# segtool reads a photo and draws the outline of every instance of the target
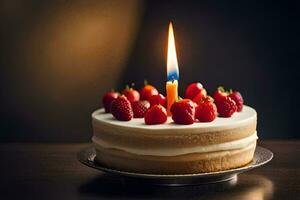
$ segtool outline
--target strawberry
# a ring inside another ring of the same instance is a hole
[[[185,98],[193,100],[191,99],[194,99],[198,94],[199,96],[196,98],[198,99],[202,97],[200,96],[206,96],[206,91],[203,87],[201,83],[197,82],[193,83],[189,85],[188,86],[185,91]],[[201,93],[202,95],[199,95]]]
[[[106,113],[109,113],[110,111],[111,102],[116,99],[118,99],[116,98],[120,95],[116,92],[110,91],[112,92],[108,92],[103,96],[102,101]]]
[[[235,101],[237,108],[237,112],[241,112],[243,108],[243,105],[244,101],[242,96],[239,92],[235,91],[233,93],[232,91],[229,95],[229,97],[233,99]]]
[[[121,95],[123,96],[120,96],[111,103],[111,108],[110,110],[112,114],[117,120],[124,121],[130,121],[133,117],[133,112],[132,107],[129,100],[125,97],[127,96]]]
[[[215,104],[213,102],[209,101],[207,101],[200,103],[196,108],[195,114],[195,118],[199,120],[201,122],[210,122],[214,120],[217,116],[217,108]]]
[[[214,91],[213,97],[215,101],[217,101],[223,97],[228,95],[229,94],[225,91],[224,87],[220,86],[219,86],[215,92]]]
[[[174,103],[171,107],[171,110],[172,118],[176,124],[192,124],[194,123],[195,115],[195,103],[189,99],[184,99]]]
[[[140,95],[138,91],[133,89],[131,86],[131,88],[127,85],[125,89],[122,92],[123,96],[124,94],[130,102],[134,102],[139,101],[140,97]]]
[[[134,115],[134,118],[143,118],[145,114],[149,108],[150,107],[150,103],[148,101],[144,100],[143,101],[139,101],[133,102],[131,103]]]
[[[159,94],[156,88],[153,86],[146,83],[145,82],[145,86],[141,89],[139,91],[140,95],[140,99],[143,100],[149,100],[149,99],[152,95],[156,95]]]
[[[230,117],[237,111],[237,107],[235,101],[231,98],[228,96],[225,96],[218,98],[216,102],[217,110],[220,116],[223,117]]]
[[[156,95],[152,95],[149,99],[150,105],[151,107],[155,105],[161,105],[165,107],[166,107],[166,99],[162,94],[158,94]]]
[[[223,97],[227,96],[229,97],[235,102],[237,109],[236,111],[240,112],[242,111],[244,102],[243,99],[242,95],[238,92],[236,91],[232,91],[231,89],[228,91],[224,91],[226,90],[222,87],[218,87],[217,92],[216,90],[213,96],[216,102],[221,101],[222,101]],[[219,107],[218,110],[219,112]],[[218,105],[217,106],[218,108]]]
[[[149,109],[146,113],[144,119],[145,123],[149,125],[158,124],[162,124],[166,122],[167,120],[167,114],[166,110],[163,106],[159,105],[155,105]]]
[[[193,101],[194,102],[198,104],[202,101],[207,97],[207,93],[205,89],[204,88],[192,99]]]

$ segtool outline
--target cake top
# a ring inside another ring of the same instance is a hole
[[[256,115],[257,115],[256,111],[252,108],[248,106],[244,106],[243,111],[234,113],[234,115],[229,118],[217,117],[214,121],[205,123],[201,122],[196,122],[190,125],[175,124],[169,116],[165,124],[150,125],[146,125],[143,118],[134,118],[129,121],[120,121],[116,119],[109,113],[105,113],[103,108],[96,111],[92,113],[92,118],[97,122],[104,123],[108,125],[130,128],[142,129],[149,130],[167,130],[177,129],[175,130],[182,129],[196,129],[219,128],[223,129],[238,126],[250,122],[248,121],[256,120]]]

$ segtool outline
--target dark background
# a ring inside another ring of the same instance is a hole
[[[299,14],[298,5],[292,1],[142,1],[134,0],[92,1],[36,1],[9,0],[1,1],[0,10],[1,24],[0,41],[0,103],[1,107],[0,124],[0,142],[33,142],[37,141],[50,142],[64,142],[89,141],[91,134],[90,113],[101,106],[101,96],[111,88],[122,89],[126,83],[136,82],[137,87],[142,86],[143,80],[146,79],[164,93],[166,74],[166,59],[167,29],[170,19],[174,24],[180,75],[179,87],[181,95],[187,84],[199,80],[211,94],[219,85],[238,90],[243,94],[246,103],[258,111],[258,133],[261,138],[299,138],[297,123],[299,108],[298,97],[298,71],[299,63],[294,55],[299,34]]]

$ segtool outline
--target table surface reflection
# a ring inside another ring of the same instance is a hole
[[[203,199],[232,199],[230,200],[241,199],[257,200],[264,199],[299,199],[300,193],[300,163],[299,159],[300,151],[300,140],[293,141],[271,140],[268,141],[260,141],[258,145],[270,149],[274,154],[273,160],[265,166],[239,175],[237,179],[222,183],[192,186],[178,187],[174,187],[156,186],[144,184],[136,180],[130,180],[118,177],[112,177],[89,168],[79,163],[76,158],[77,152],[92,144],[0,144],[1,160],[0,199],[92,199]]]

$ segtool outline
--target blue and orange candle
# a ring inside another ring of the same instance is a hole
[[[179,73],[177,57],[176,50],[174,34],[173,26],[171,22],[170,22],[169,26],[168,39],[168,44],[167,63],[167,81],[166,86],[167,106],[167,112],[169,116],[171,115],[170,110],[171,107],[173,103],[177,101],[178,97],[178,85]]]

